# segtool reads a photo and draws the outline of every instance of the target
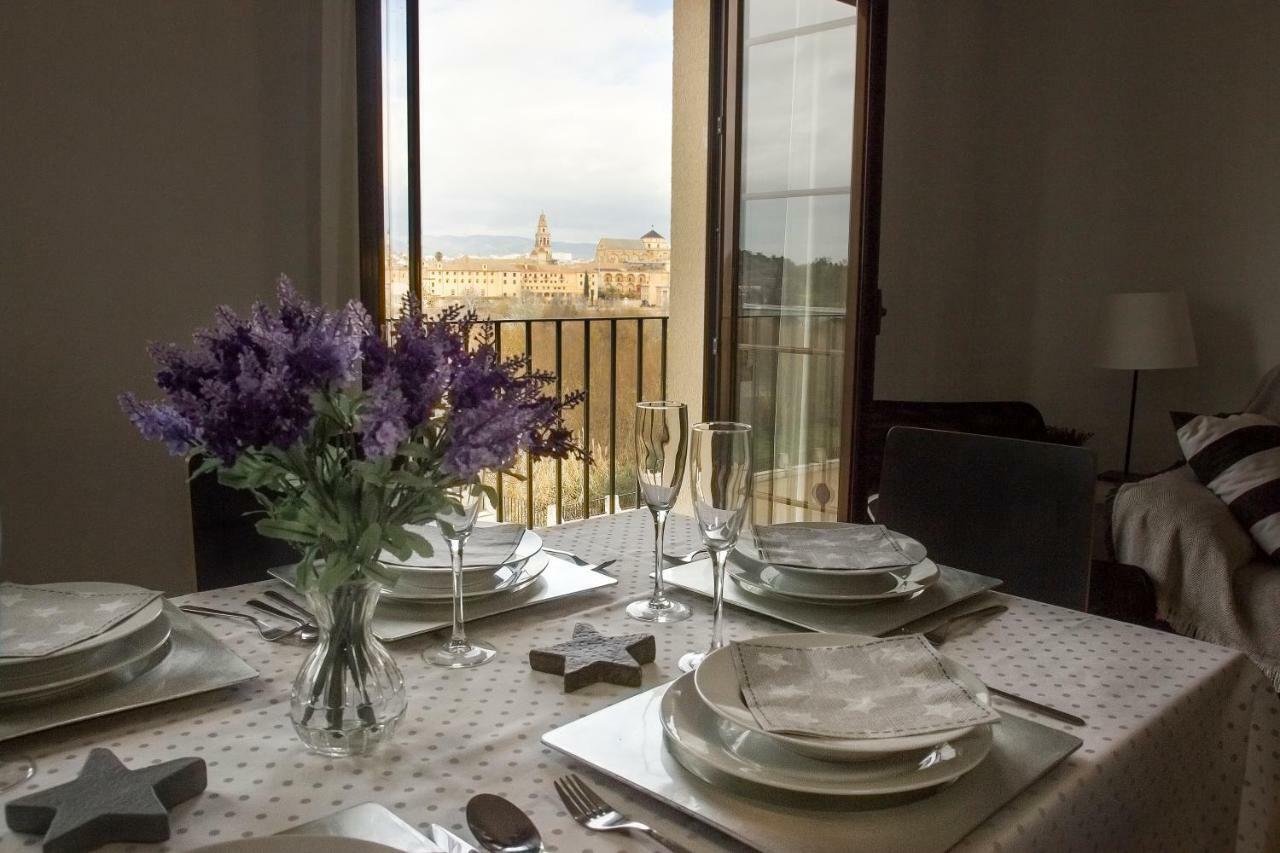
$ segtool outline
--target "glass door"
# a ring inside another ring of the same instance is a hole
[[[755,523],[850,518],[854,378],[863,238],[865,120],[858,7],[840,0],[743,0],[739,30],[734,237],[736,241],[727,286],[720,289],[730,346],[722,348],[720,401],[734,418],[754,426],[755,482]]]

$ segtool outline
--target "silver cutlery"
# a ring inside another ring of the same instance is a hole
[[[616,559],[610,559],[597,563],[586,560],[577,555],[572,552],[558,549],[543,547],[544,551],[574,564],[580,567],[588,568],[594,571],[602,571],[616,562]]]
[[[275,602],[285,609],[295,614],[306,621],[308,625],[316,626],[317,624],[315,615],[310,611],[279,591],[272,589],[264,591],[264,596]]]
[[[518,807],[504,798],[490,794],[476,794],[466,805],[466,815],[468,826],[480,845],[493,853],[539,853],[545,849],[540,834],[528,816]]]
[[[636,821],[631,821],[605,802],[574,773],[555,781],[555,787],[571,817],[580,824],[593,831],[637,831],[645,834],[674,853],[690,853],[687,848],[665,837],[647,825]]]
[[[683,554],[676,554],[664,553],[664,560],[673,564],[687,564],[703,558],[709,556],[705,547],[700,547]]]
[[[299,626],[298,636],[305,642],[315,642],[319,636],[318,627],[297,616],[283,610],[274,607],[256,599],[251,599],[246,603],[252,607],[277,618]]]
[[[296,625],[290,629],[279,628],[268,625],[252,615],[191,605],[183,605],[179,609],[187,613],[218,618],[237,620],[252,623],[262,637],[269,642],[275,642],[300,633],[302,625]]]

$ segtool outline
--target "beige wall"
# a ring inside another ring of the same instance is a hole
[[[1280,127],[1280,5],[1262,0],[1209,4],[1185,0],[1137,0],[1107,4],[895,1],[891,10],[881,270],[888,315],[878,349],[877,397],[949,399],[1022,398],[1039,405],[1049,422],[1095,431],[1101,467],[1119,467],[1127,411],[1129,375],[1092,367],[1093,328],[1100,297],[1111,291],[1181,289],[1189,293],[1201,364],[1196,370],[1143,374],[1135,462],[1140,470],[1168,463],[1177,454],[1166,412],[1173,408],[1214,411],[1241,407],[1259,376],[1280,358],[1280,157],[1275,128]]]
[[[674,22],[672,158],[672,212],[670,313],[667,357],[668,397],[688,404],[690,424],[702,421],[704,323],[706,291],[706,183],[708,139],[710,12],[709,0],[679,0],[675,3]],[[683,490],[679,510],[689,512],[688,489]]]
[[[351,182],[332,171],[351,164],[349,143],[321,152],[322,140],[349,139],[350,101],[321,95],[322,47],[349,49],[349,6],[294,0],[191,2],[112,0],[73,3],[9,0],[0,18],[0,137],[5,183],[0,211],[0,507],[4,528],[2,577],[22,581],[83,578],[132,581],[178,592],[194,586],[188,499],[182,463],[139,437],[118,410],[114,397],[124,388],[149,393],[151,367],[143,348],[148,340],[185,340],[219,302],[241,306],[270,291],[277,274],[287,271],[306,292],[337,298],[353,288],[353,245],[321,234],[350,232]],[[340,67],[324,77],[331,87],[350,73]]]

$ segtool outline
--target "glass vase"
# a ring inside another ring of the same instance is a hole
[[[366,755],[391,738],[407,707],[403,675],[392,657],[371,631],[372,616],[382,590],[379,583],[364,577],[347,581],[325,594],[314,587],[306,593],[321,635],[295,679],[291,696],[291,719],[296,731],[308,750],[328,756]]]

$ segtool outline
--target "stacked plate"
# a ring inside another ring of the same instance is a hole
[[[848,606],[916,597],[940,578],[939,567],[926,556],[925,546],[910,537],[872,525],[858,525],[836,522],[798,522],[770,526],[767,530],[775,536],[783,536],[793,544],[781,559],[761,544],[759,529],[754,537],[742,540],[730,559],[728,574],[743,590],[756,595],[828,605]],[[803,542],[808,538],[852,542],[847,559],[831,559],[832,555],[816,548],[812,558],[807,560]],[[858,560],[857,543],[859,539],[884,543],[886,555],[876,560]]]
[[[533,584],[548,566],[549,558],[542,550],[542,538],[532,530],[524,529],[509,556],[499,562],[468,562],[467,549],[463,549],[463,597],[469,599],[519,591]],[[446,601],[452,598],[452,567],[439,565],[439,561],[427,561],[416,558],[399,562],[391,554],[383,554],[382,563],[398,575],[398,582],[384,589],[383,598],[405,601]]]
[[[926,791],[952,782],[979,765],[990,751],[993,739],[990,723],[904,736],[852,739],[784,734],[767,731],[759,725],[743,698],[730,647],[709,654],[698,669],[675,681],[662,698],[661,713],[667,746],[675,758],[691,772],[715,784],[735,783],[749,790],[838,797],[883,797]],[[985,686],[967,669],[940,655],[945,674],[961,684],[983,706],[990,702]],[[809,633],[775,637],[797,648],[827,646],[866,639],[848,635]]]
[[[0,706],[40,701],[109,680],[120,681],[127,680],[151,668],[168,653],[171,629],[162,597],[157,596],[133,614],[102,632],[54,652],[36,657],[0,657]],[[139,588],[121,584],[99,582],[47,583],[47,588],[70,593],[87,593],[95,595],[126,594],[142,592]],[[19,639],[11,636],[7,641],[16,643]]]

